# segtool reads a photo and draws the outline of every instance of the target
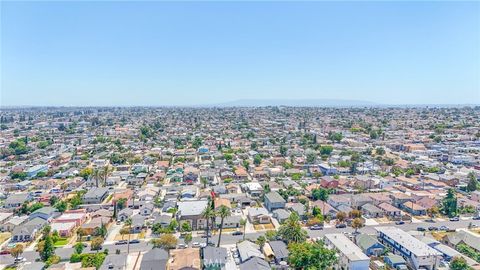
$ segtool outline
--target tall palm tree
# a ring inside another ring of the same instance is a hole
[[[108,165],[106,166],[104,166],[101,172],[102,179],[104,187],[106,185],[106,181],[108,177],[113,170],[113,167],[111,167]]]
[[[210,220],[216,216],[216,214],[214,210],[209,206],[208,205],[202,213],[202,217],[206,219],[206,244],[208,245],[209,236],[210,226]]]
[[[128,227],[128,237],[127,250],[127,254],[129,254],[129,247],[130,243],[131,231],[132,220],[133,219],[129,218],[125,221],[125,225],[129,226]]]
[[[222,204],[219,208],[218,213],[218,217],[219,215],[221,219],[220,226],[219,235],[217,247],[219,247],[221,242],[221,236],[223,228],[224,218],[231,216],[231,212],[229,208],[227,206],[223,205]]]
[[[247,220],[245,219],[241,219],[240,222],[240,224],[243,228],[243,240],[245,240],[245,235]]]
[[[92,175],[93,178],[94,176],[96,183],[96,187],[99,187],[99,179],[101,178],[102,172],[98,169],[94,169]]]

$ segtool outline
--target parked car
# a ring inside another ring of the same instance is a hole
[[[417,231],[423,231],[421,232],[426,231],[426,229],[422,227],[417,227]]]
[[[22,257],[18,257],[14,259],[14,263],[17,263],[26,262],[26,258]]]
[[[309,229],[312,230],[322,230],[323,228],[323,226],[316,224],[317,225],[310,226]]]
[[[427,230],[432,231],[438,231],[438,228],[434,226],[431,226],[427,228],[429,229]]]
[[[475,220],[480,220],[480,216],[476,216],[471,219]]]
[[[121,245],[128,244],[128,241],[126,240],[121,240],[116,242],[115,241],[115,245]]]
[[[200,243],[198,242],[192,242],[192,247],[196,247],[196,248],[200,247]]]
[[[449,227],[442,225],[444,226],[440,226],[439,230],[444,231],[449,231]]]
[[[236,231],[231,234],[234,236],[244,235],[243,234],[243,232],[239,231]]]
[[[339,224],[338,224],[334,227],[339,228],[346,228],[347,227],[345,223],[341,223]]]
[[[1,252],[0,250],[0,255],[7,255],[11,253],[10,250],[2,250]]]
[[[425,222],[431,223],[435,223],[436,221],[430,218],[430,219],[425,220]]]
[[[405,222],[401,220],[400,221],[396,221],[395,224],[397,225],[401,225],[405,224]]]
[[[455,222],[459,221],[459,217],[453,217],[449,219],[450,221]]]
[[[141,242],[137,239],[133,239],[135,240],[130,240],[129,243],[132,244],[137,244]]]
[[[184,249],[188,247],[186,244],[178,244],[177,247],[179,249]]]

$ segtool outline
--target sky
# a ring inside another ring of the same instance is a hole
[[[1,46],[0,53],[1,73],[0,106],[34,106],[184,106],[216,104],[243,99],[340,99],[369,101],[384,104],[480,104],[480,2],[377,2],[161,2],[157,1],[137,2],[85,1],[17,2],[1,1]]]

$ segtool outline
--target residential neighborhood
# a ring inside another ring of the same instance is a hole
[[[8,269],[216,269],[236,270],[303,269],[306,264],[318,269],[429,269],[480,269],[480,109],[476,107],[432,108],[332,108],[275,106],[240,108],[119,108],[87,107],[2,109],[0,139],[0,267]]]

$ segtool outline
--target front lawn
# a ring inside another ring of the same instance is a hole
[[[54,241],[54,246],[57,247],[61,247],[66,245],[67,243],[68,245],[69,239],[67,238],[59,238],[55,243]]]

